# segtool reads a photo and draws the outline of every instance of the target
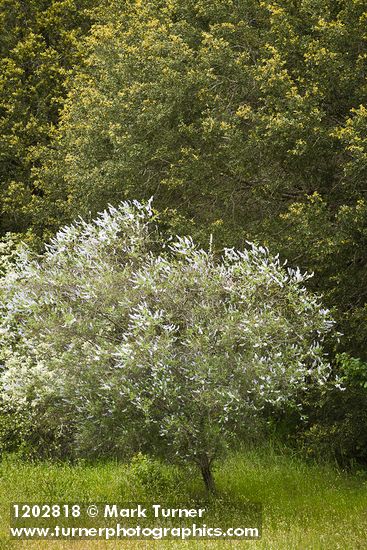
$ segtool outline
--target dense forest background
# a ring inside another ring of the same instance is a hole
[[[287,437],[300,439],[311,454],[331,449],[341,461],[367,461],[367,363],[367,181],[367,4],[362,0],[207,1],[203,0],[104,1],[87,0],[0,0],[0,170],[1,232],[5,254],[21,240],[42,253],[42,244],[79,215],[89,220],[98,212],[125,199],[153,200],[161,228],[168,233],[189,234],[207,248],[211,234],[218,253],[224,246],[246,247],[246,240],[266,245],[290,264],[315,273],[308,286],[322,294],[324,303],[331,308],[341,335],[340,343],[330,349],[334,368],[348,389],[311,396],[306,423],[290,415],[276,423]]]

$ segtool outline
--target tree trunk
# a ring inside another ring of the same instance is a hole
[[[207,455],[205,455],[201,458],[200,463],[200,468],[204,483],[206,488],[208,492],[212,494],[216,492],[216,489],[214,480],[211,469],[211,465]]]

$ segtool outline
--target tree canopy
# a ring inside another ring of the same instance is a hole
[[[29,230],[36,235],[35,221],[42,216],[43,226],[47,230],[47,201],[43,200],[43,188],[33,179],[32,171],[40,162],[40,154],[44,146],[48,146],[59,118],[59,112],[66,94],[65,82],[74,68],[81,61],[80,41],[91,25],[91,12],[86,9],[96,4],[91,0],[28,0],[24,2],[20,0],[0,0],[0,73],[0,204],[2,215],[0,229],[2,234],[8,231],[25,233]]]
[[[163,222],[174,232],[191,234],[205,244],[212,232],[218,245],[243,246],[246,239],[268,244],[297,265],[316,273],[312,288],[325,291],[329,306],[337,306],[340,328],[346,335],[346,348],[363,356],[366,331],[365,285],[366,269],[365,243],[366,223],[364,148],[366,86],[365,81],[366,46],[363,3],[345,1],[337,3],[326,0],[295,2],[175,2],[124,3],[115,2],[105,9],[86,40],[83,65],[72,80],[57,134],[34,177],[44,194],[41,203],[45,211],[31,222],[40,234],[51,221],[70,221],[79,214],[86,216],[125,198],[147,199],[153,194]]]

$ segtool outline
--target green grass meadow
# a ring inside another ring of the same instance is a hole
[[[184,503],[195,499],[206,498],[200,477],[193,471],[160,465],[156,462],[141,460],[129,465],[112,462],[90,465],[86,463],[75,466],[60,464],[29,464],[11,457],[3,459],[0,469],[1,527],[0,548],[55,549],[71,548],[75,550],[127,548],[251,548],[284,550],[331,549],[367,549],[367,475],[359,472],[353,474],[342,472],[333,466],[306,462],[285,452],[280,453],[270,449],[234,454],[218,465],[215,472],[219,502],[223,497],[235,501],[242,499],[263,503],[263,533],[261,541],[188,541],[184,542],[160,541],[59,541],[7,541],[9,525],[9,504],[16,501],[51,502],[105,502],[114,503],[155,501],[162,504],[173,494]],[[220,513],[221,517],[225,517],[227,512],[224,506]]]

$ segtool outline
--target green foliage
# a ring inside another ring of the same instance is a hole
[[[344,348],[355,350],[356,354],[365,357],[365,347],[367,319],[365,281],[367,273],[366,241],[367,231],[367,204],[363,198],[352,204],[342,205],[332,212],[327,203],[318,193],[315,193],[304,202],[293,203],[279,218],[277,229],[282,237],[279,247],[290,258],[296,258],[301,267],[309,269],[315,273],[315,278],[310,281],[311,288],[323,289],[327,302],[336,306],[340,330],[344,335],[343,342]],[[269,239],[274,247],[279,241],[279,236],[274,235]]]
[[[44,407],[37,407],[37,410],[28,410],[26,414],[22,413],[15,407],[11,407],[11,405],[2,403],[0,413],[0,454],[15,453],[20,457],[27,460],[63,459],[74,457],[74,451],[72,446],[73,440],[73,431],[74,427],[73,418],[69,416],[69,424],[61,424],[56,416],[56,410],[54,402],[52,407],[48,407],[49,403],[44,403]]]
[[[81,221],[60,231],[41,259],[22,250],[16,266],[3,280],[2,360],[4,364],[2,400],[5,409],[14,410],[24,419],[26,426],[33,425],[36,451],[42,445],[52,454],[55,449],[45,441],[53,433],[56,444],[64,441],[63,453],[79,456],[124,456],[139,450],[194,463],[199,467],[210,489],[210,465],[222,452],[255,429],[257,418],[268,404],[279,410],[285,405],[299,407],[299,395],[309,387],[326,384],[330,369],[322,344],[333,324],[329,312],[321,307],[317,296],[308,293],[303,285],[308,276],[284,266],[264,248],[253,245],[242,252],[227,248],[221,259],[196,247],[190,238],[163,240],[155,228],[150,203],[144,206],[136,202],[105,210],[92,224]]]
[[[4,237],[0,238],[0,278],[10,271],[14,266],[16,262],[17,254],[18,247],[20,246],[17,236],[8,233]]]
[[[66,95],[65,82],[76,65],[80,63],[80,42],[90,25],[90,16],[85,9],[97,3],[90,0],[29,0],[25,2],[18,0],[0,0],[0,24],[1,28],[0,47],[0,134],[1,138],[0,153],[0,181],[1,185],[0,206],[3,215],[0,228],[1,233],[8,231],[25,232],[32,227],[34,219],[41,215],[43,231],[47,231],[48,224],[54,227],[56,220],[50,220],[47,208],[48,201],[41,184],[32,178],[32,169],[39,164],[39,157],[43,146],[48,145],[59,118],[59,111]]]
[[[329,388],[325,391],[313,393],[305,408],[307,421],[297,433],[298,443],[306,452],[310,456],[336,460],[342,467],[350,467],[356,464],[367,464],[367,364],[362,362],[359,358],[354,358],[345,353],[337,355],[337,369],[340,375],[340,380],[342,387],[342,391],[338,391],[334,388]]]
[[[367,363],[362,362],[359,358],[351,357],[348,354],[345,353],[337,355],[337,359],[340,367],[341,377],[342,382],[343,382],[354,387],[360,387],[367,390]]]
[[[315,401],[308,407],[309,419],[307,428],[302,427],[302,432],[298,431],[297,444],[308,456],[320,458],[324,460],[335,460],[340,466],[349,468],[356,465],[363,466],[367,465],[367,441],[366,430],[367,420],[366,391],[352,386],[347,386],[344,392],[332,391],[321,399],[317,395]]]
[[[11,453],[17,452],[22,445],[22,441],[24,441],[24,421],[15,414],[12,414],[8,411],[2,411],[0,415],[0,451],[1,455],[8,452]]]
[[[147,495],[164,497],[165,495],[169,494],[178,500],[181,491],[184,491],[184,485],[182,477],[178,475],[178,471],[168,467],[168,465],[141,453],[137,453],[131,460],[129,471],[130,482],[135,485],[143,488]]]
[[[178,2],[164,4],[131,2],[121,14],[118,8],[107,11],[101,25],[95,26],[89,38],[86,63],[74,80],[62,118],[62,126],[55,142],[56,150],[50,150],[39,177],[45,187],[56,188],[58,202],[67,199],[68,215],[72,218],[78,214],[87,215],[124,198],[147,198],[153,194],[164,221],[176,232],[193,232],[207,242],[208,229],[232,245],[235,230],[243,234],[236,210],[239,197],[243,194],[253,159],[253,142],[248,141],[250,129],[243,117],[244,104],[257,100],[253,74],[254,63],[247,49],[259,47],[261,30],[252,21],[262,17],[262,10],[255,1],[242,10],[230,3],[225,5]],[[257,213],[249,211],[251,218]]]
[[[328,306],[337,308],[336,315],[348,350],[363,357],[366,328],[365,290],[366,262],[365,126],[367,91],[364,78],[367,55],[365,31],[366,14],[362,2],[324,0],[293,2],[209,2],[178,0],[167,2],[112,2],[101,11],[83,50],[85,62],[71,83],[60,127],[34,175],[47,196],[44,212],[58,224],[80,215],[86,216],[126,198],[147,199],[154,194],[162,223],[175,233],[191,234],[205,245],[211,232],[217,245],[243,247],[246,239],[268,243],[292,263],[315,272],[314,289],[324,291]],[[31,222],[35,231],[42,232],[45,223],[43,211]]]

